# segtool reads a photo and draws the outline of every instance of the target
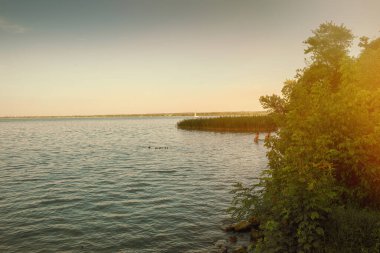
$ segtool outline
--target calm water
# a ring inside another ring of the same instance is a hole
[[[0,252],[184,252],[208,246],[223,236],[220,225],[228,216],[225,211],[231,200],[230,190],[233,183],[237,181],[249,182],[266,166],[265,147],[253,143],[253,134],[222,134],[206,132],[190,132],[176,129],[175,124],[181,118],[130,118],[126,119],[54,119],[0,120]],[[153,147],[168,147],[168,149],[157,149]]]

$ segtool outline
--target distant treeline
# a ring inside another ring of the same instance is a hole
[[[180,129],[191,130],[212,131],[225,132],[272,132],[276,130],[277,126],[274,119],[269,115],[263,115],[259,116],[250,116],[228,117],[202,118],[185,119],[177,123],[177,127]]]
[[[0,116],[0,119],[13,119],[36,118],[115,118],[138,117],[180,117],[193,116],[195,112],[184,112],[180,113],[161,113],[139,114],[129,114],[97,115],[78,115],[56,116]],[[198,112],[197,115],[200,116],[249,116],[264,115],[269,114],[265,111],[242,111],[238,112]]]

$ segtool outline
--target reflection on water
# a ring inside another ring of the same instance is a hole
[[[175,123],[182,118],[128,118],[124,119],[48,119],[0,120],[0,252],[51,252],[62,251],[85,252],[182,252],[207,246],[223,235],[219,228],[222,220],[228,217],[225,212],[231,199],[229,192],[233,183],[237,181],[250,182],[266,165],[265,148],[253,142],[253,134],[224,134],[205,132],[190,132],[176,129]],[[153,147],[168,147],[159,149]]]

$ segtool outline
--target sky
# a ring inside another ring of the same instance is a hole
[[[380,0],[229,0],[22,0],[0,0],[0,116],[88,115],[181,112],[240,111],[253,111],[262,110],[258,100],[261,95],[280,93],[284,80],[293,78],[297,69],[305,66],[304,41],[319,24],[328,21],[346,25],[357,36],[380,37]],[[357,54],[358,48],[354,46],[352,54]]]

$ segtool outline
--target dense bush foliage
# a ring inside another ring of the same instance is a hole
[[[378,225],[368,226],[364,224],[380,224],[380,55],[380,38],[372,41],[365,37],[361,38],[362,53],[357,57],[350,57],[348,53],[354,37],[348,28],[325,22],[313,31],[313,35],[304,42],[307,46],[305,53],[310,56],[306,67],[298,71],[294,79],[286,81],[282,91],[282,96],[265,96],[260,99],[263,106],[274,114],[281,125],[281,130],[266,143],[268,150],[269,167],[257,184],[247,187],[238,184],[234,190],[235,194],[231,211],[235,218],[243,219],[253,215],[258,216],[265,237],[254,246],[255,252],[379,252],[380,233]],[[353,210],[361,210],[354,214]]]
[[[326,223],[326,252],[340,252],[349,253],[366,252],[371,253],[380,252],[380,228],[379,215],[378,211],[372,211],[364,209],[354,208],[340,208],[342,207],[332,210],[331,217],[328,223]]]
[[[272,116],[265,115],[260,116],[248,116],[224,117],[206,118],[186,119],[178,122],[177,127],[181,129],[192,130],[217,131],[222,131],[245,132],[274,132],[277,128],[276,123]]]

